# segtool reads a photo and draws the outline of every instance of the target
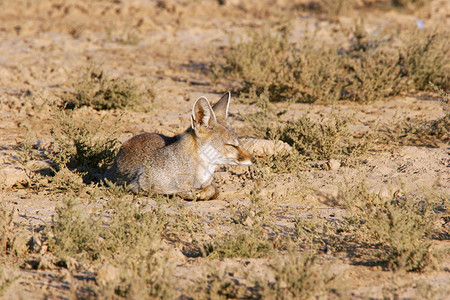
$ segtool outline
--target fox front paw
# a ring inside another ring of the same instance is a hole
[[[186,200],[195,200],[202,201],[215,199],[218,196],[219,192],[217,188],[212,185],[209,185],[202,189],[190,191],[188,192],[183,192],[177,193],[177,195]]]

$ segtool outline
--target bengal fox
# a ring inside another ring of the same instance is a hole
[[[239,145],[239,140],[227,120],[231,94],[227,91],[212,108],[206,97],[199,97],[193,106],[191,120],[191,126],[182,134],[172,137],[168,137],[161,134],[151,133],[144,133],[133,137],[122,145],[111,168],[105,173],[105,178],[119,185],[128,185],[133,192],[148,191],[165,194],[176,194],[185,199],[190,200],[194,199],[206,200],[215,198],[218,193],[217,189],[211,185],[215,171],[218,165],[251,165],[255,160],[253,156]]]

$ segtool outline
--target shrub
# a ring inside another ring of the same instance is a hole
[[[443,144],[447,144],[450,140],[450,115],[449,94],[448,94],[434,84],[430,84],[431,87],[440,94],[440,100],[442,104],[445,115],[441,118],[433,120],[423,120],[416,118],[408,118],[398,121],[394,121],[380,130],[379,135],[382,142],[397,145],[416,145],[434,147],[438,147]]]
[[[450,31],[445,30],[443,31],[418,31],[412,34],[410,38],[406,41],[401,53],[403,61],[401,63],[404,69],[405,75],[410,80],[410,86],[417,90],[430,90],[433,88],[428,84],[431,82],[445,90],[450,89],[450,80],[449,76],[450,70]]]
[[[385,98],[389,96],[397,95],[404,89],[401,68],[399,65],[400,57],[397,53],[377,52],[370,54],[363,52],[359,52],[354,58],[347,57],[345,61],[344,68],[349,74],[344,78],[348,82],[343,92],[342,98],[347,98],[354,101],[366,103]]]
[[[100,283],[96,286],[90,286],[94,294],[103,295],[107,294],[126,298],[143,297],[153,297],[172,298],[174,291],[172,269],[169,264],[167,255],[162,255],[161,240],[161,233],[167,223],[164,215],[155,210],[144,212],[143,208],[135,199],[117,198],[110,199],[102,205],[91,206],[71,196],[63,199],[61,206],[56,208],[56,214],[53,219],[52,226],[48,228],[46,233],[50,251],[63,260],[69,257],[90,262],[100,262],[117,268],[120,275],[115,281],[107,284]]]
[[[144,108],[155,96],[152,86],[144,88],[139,86],[131,80],[122,79],[120,78],[112,79],[103,71],[95,67],[91,67],[82,73],[72,84],[74,91],[72,96],[65,100],[67,108],[75,107],[90,106],[97,110],[120,109],[133,109]]]
[[[251,87],[256,89],[260,93],[265,89],[273,95],[281,95],[287,87],[284,78],[289,70],[287,68],[286,62],[288,58],[289,46],[286,34],[279,33],[275,33],[265,30],[250,32],[250,40],[242,40],[237,44],[233,38],[230,39],[230,49],[223,54],[225,62],[223,65],[216,62],[212,67],[214,79],[216,80],[224,76],[230,76],[242,79],[244,88],[248,89]]]
[[[263,228],[257,227],[248,229],[237,227],[230,233],[218,238],[211,244],[209,246],[207,250],[209,253],[208,257],[212,259],[217,258],[221,259],[226,258],[238,257],[243,258],[255,258],[266,257],[272,250],[272,244],[268,241],[268,237]]]
[[[54,115],[58,125],[52,129],[51,133],[57,147],[53,151],[50,155],[60,169],[67,167],[69,164],[76,166],[80,171],[99,172],[104,171],[106,167],[112,163],[116,154],[118,143],[115,133],[107,133],[102,130],[102,121],[95,127],[91,122],[93,121],[79,121],[75,120],[74,116],[64,111],[57,111]]]
[[[223,77],[242,81],[241,89],[246,90],[254,89],[258,95],[267,90],[271,101],[289,101],[333,103],[339,100],[349,100],[366,103],[396,95],[410,87],[416,90],[429,90],[428,82],[432,81],[446,90],[449,83],[449,65],[450,49],[448,41],[448,31],[415,33],[403,47],[397,48],[389,47],[388,40],[371,39],[366,32],[362,23],[356,25],[350,39],[352,46],[346,50],[327,45],[318,45],[314,37],[308,37],[294,45],[289,43],[289,31],[278,32],[262,31],[251,33],[248,40],[237,43],[232,39],[229,48],[224,51],[222,63],[217,58],[213,64],[215,79]]]
[[[382,244],[385,248],[384,260],[389,268],[395,270],[421,271],[432,264],[431,242],[429,238],[434,224],[438,217],[434,210],[443,203],[443,198],[432,194],[426,195],[403,195],[399,191],[389,198],[383,198],[376,194],[369,192],[363,183],[354,187],[349,188],[342,193],[342,199],[347,212],[345,220],[355,231],[359,238],[373,245]]]
[[[362,139],[355,141],[349,133],[348,123],[349,119],[340,117],[332,113],[328,120],[312,121],[310,117],[306,115],[302,115],[297,121],[289,121],[284,126],[280,126],[277,130],[279,139],[293,146],[298,152],[307,156],[313,160],[322,160],[334,158],[341,158],[350,155],[359,154],[367,150],[369,144],[366,139]]]
[[[328,272],[328,268],[320,267],[317,263],[317,255],[311,252],[302,253],[302,254],[291,252],[284,256],[278,256],[274,263],[270,266],[276,281],[272,284],[265,284],[263,293],[264,298],[279,299],[306,299],[319,298],[322,296],[329,295],[330,289],[330,284],[336,277]]]

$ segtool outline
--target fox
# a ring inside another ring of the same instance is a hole
[[[252,165],[256,160],[249,152],[240,146],[240,141],[228,121],[228,112],[231,99],[231,93],[227,91],[212,107],[206,96],[199,97],[193,105],[191,119],[191,126],[181,134],[171,137],[156,133],[143,133],[135,136],[123,143],[111,166],[105,174],[105,178],[114,184],[128,186],[133,193],[149,191],[159,194],[177,195],[186,200],[206,200],[215,199],[218,195],[218,190],[212,183],[215,171],[219,165]]]

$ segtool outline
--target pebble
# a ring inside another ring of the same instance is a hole
[[[0,185],[2,184],[6,187],[11,187],[18,184],[27,183],[28,181],[28,177],[26,173],[23,169],[17,167],[11,166],[1,166],[0,169]]]
[[[98,284],[103,285],[116,281],[120,279],[120,273],[119,269],[109,264],[108,264],[101,266],[97,272],[96,280]]]

